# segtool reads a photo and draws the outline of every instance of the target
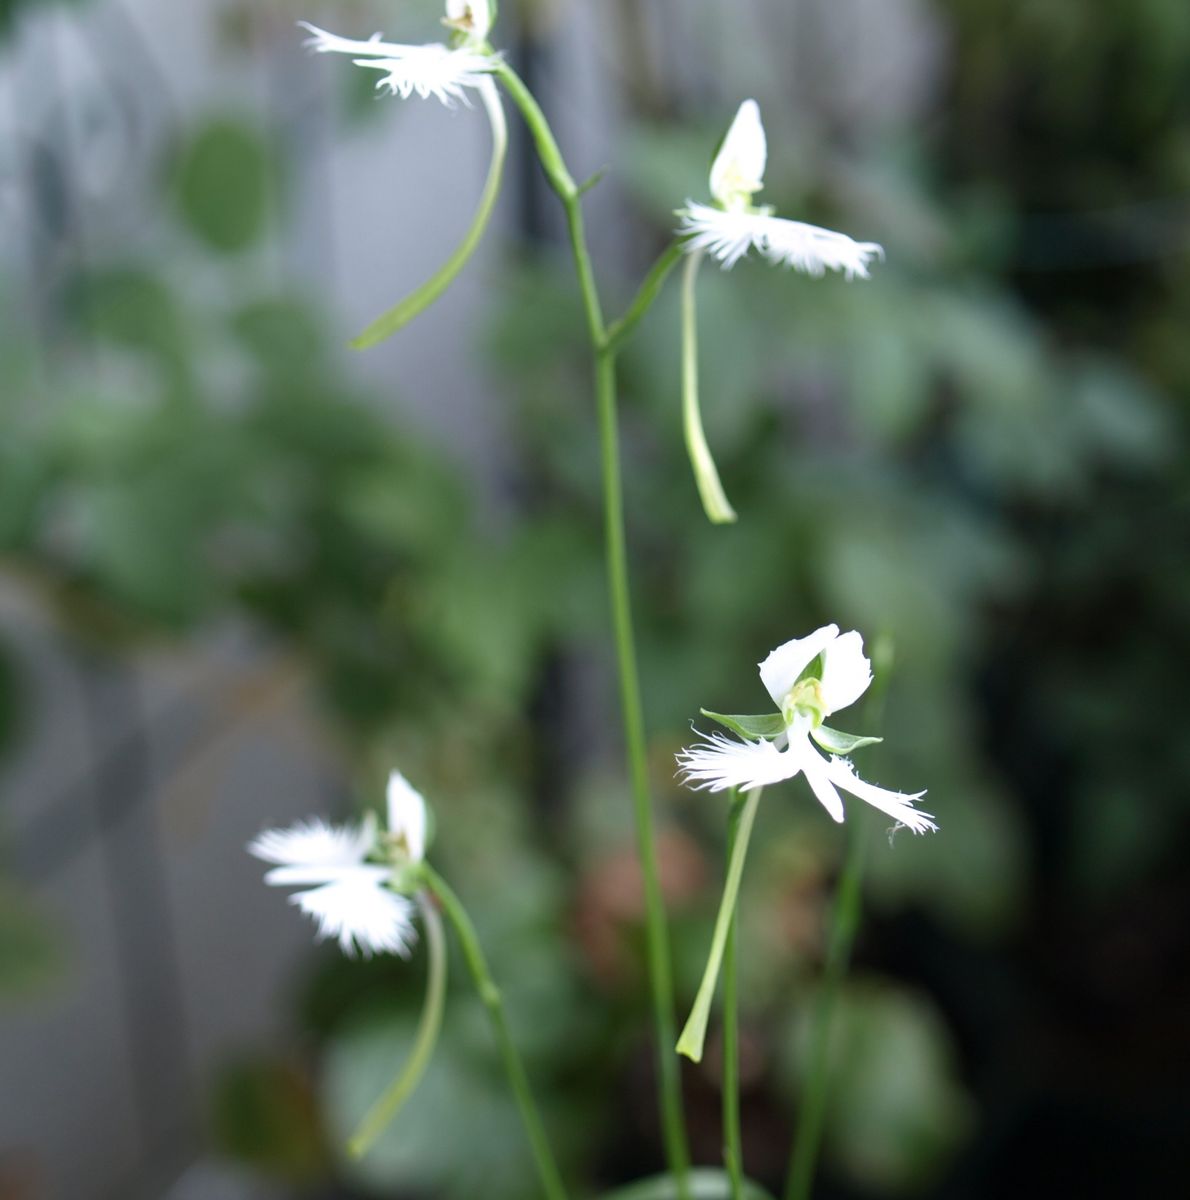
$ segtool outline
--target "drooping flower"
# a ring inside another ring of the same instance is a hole
[[[485,3],[462,4],[452,1],[447,4],[447,24],[458,30],[467,30],[460,45],[450,46],[441,43],[405,44],[384,41],[378,32],[365,41],[340,37],[307,22],[298,23],[311,34],[305,45],[319,53],[336,53],[350,55],[356,65],[384,72],[376,86],[404,99],[416,94],[422,98],[434,97],[449,108],[459,101],[468,104],[467,89],[483,88],[500,61],[484,42],[490,22]]]
[[[507,121],[493,75],[503,62],[486,41],[495,13],[497,0],[446,0],[445,24],[452,30],[449,44],[408,45],[383,41],[379,33],[364,41],[337,36],[306,22],[298,22],[311,35],[306,44],[316,52],[350,55],[356,65],[383,72],[376,86],[402,98],[433,96],[449,108],[460,102],[469,106],[469,92],[477,93],[492,131],[492,152],[488,172],[474,217],[454,252],[434,275],[368,325],[351,343],[357,349],[367,348],[392,335],[441,297],[469,260],[482,239],[499,195],[508,143]]]
[[[382,835],[371,813],[357,826],[332,825],[318,818],[301,821],[288,828],[264,831],[247,846],[250,854],[275,865],[265,876],[266,885],[300,887],[289,899],[318,923],[318,939],[335,938],[345,954],[394,953],[406,958],[416,940],[413,901],[393,888],[400,883],[401,873],[424,859],[426,814],[424,800],[397,771],[391,774],[388,786],[388,828]]]
[[[839,789],[856,796],[916,833],[937,830],[931,815],[913,806],[925,792],[908,795],[887,790],[860,779],[845,755],[881,739],[857,737],[826,727],[824,719],[858,701],[873,680],[860,633],[853,631],[840,635],[837,625],[828,625],[801,639],[794,639],[773,650],[759,666],[761,678],[780,714],[735,717],[703,712],[741,736],[737,739],[715,732],[677,756],[683,777],[692,787],[720,791],[732,788],[750,790],[803,774],[819,802],[838,823],[844,820],[844,810]]]
[[[882,247],[874,243],[860,243],[843,234],[801,222],[775,217],[771,208],[753,206],[753,196],[762,189],[767,157],[767,144],[758,106],[754,100],[743,101],[714,161],[709,179],[714,205],[691,202],[680,213],[679,235],[685,238],[687,251],[710,253],[728,270],[753,247],[772,263],[791,267],[816,277],[828,270],[839,270],[849,279],[868,278],[868,263],[875,257],[883,257]]]

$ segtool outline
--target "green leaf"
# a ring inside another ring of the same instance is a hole
[[[811,736],[822,748],[836,755],[847,755],[860,748],[870,745],[881,743],[883,739],[878,737],[855,735],[833,729],[824,725],[810,731]]]
[[[699,710],[703,716],[713,720],[743,737],[750,739],[774,739],[786,731],[785,721],[779,713],[752,715],[726,715],[712,712],[704,708]]]
[[[602,1195],[601,1200],[676,1200],[679,1194],[673,1175],[665,1174],[638,1181]],[[716,1168],[695,1168],[688,1173],[689,1193],[691,1200],[731,1200],[731,1181],[726,1171]],[[752,1181],[745,1180],[743,1188],[744,1200],[772,1200],[771,1194]]]
[[[261,135],[248,125],[225,117],[208,123],[182,149],[175,173],[179,209],[192,232],[213,249],[230,253],[243,250],[261,237],[267,226],[273,201],[279,191],[275,159]]]

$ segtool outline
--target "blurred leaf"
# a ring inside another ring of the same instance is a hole
[[[180,213],[192,232],[212,249],[231,253],[245,249],[264,235],[280,192],[278,164],[262,136],[251,126],[231,118],[217,118],[200,127],[180,148],[175,169],[175,186]]]
[[[401,1187],[461,1198],[481,1195],[495,1199],[520,1200],[534,1190],[531,1158],[506,1085],[494,1063],[478,1062],[473,1054],[462,1053],[449,1025],[414,1099],[378,1139],[370,1153],[360,1160],[343,1162],[344,1171],[369,1188],[386,1191]],[[396,1016],[387,1020],[374,1019],[338,1035],[327,1050],[323,1098],[334,1145],[342,1148],[410,1051],[417,1019]]]
[[[284,1061],[263,1059],[238,1062],[224,1068],[217,1079],[213,1100],[214,1138],[221,1152],[237,1160],[297,1182],[313,1182],[327,1175],[330,1162],[313,1092],[307,1077]]]
[[[959,1080],[953,1047],[944,1023],[924,997],[871,977],[851,979],[844,984],[834,1015],[831,1035],[825,1144],[839,1167],[855,1180],[883,1194],[913,1191],[939,1176],[970,1132],[974,1119],[973,1103]],[[800,1074],[808,1064],[812,1003],[807,1003],[793,1028],[794,1040],[791,1047]]]
[[[15,885],[0,878],[0,1000],[18,1001],[42,992],[58,978],[62,969],[62,947],[55,932],[38,907]]]
[[[140,268],[129,266],[94,272],[80,282],[75,300],[79,320],[90,334],[142,351],[178,376],[185,373],[190,345],[187,316],[181,309],[172,290],[161,277]]]
[[[323,323],[318,320],[309,306],[299,300],[286,298],[265,298],[242,306],[231,314],[231,328],[262,370],[284,376],[302,376],[314,369],[326,355],[328,341]]]

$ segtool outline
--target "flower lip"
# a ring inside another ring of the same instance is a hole
[[[357,949],[365,958],[375,953],[393,953],[407,958],[416,939],[413,918],[414,906],[410,900],[362,878],[345,880],[294,894],[289,900],[318,923],[318,941],[334,937],[345,955],[354,956]]]
[[[457,49],[440,43],[417,45],[384,42],[379,33],[364,41],[340,37],[307,22],[298,22],[310,35],[305,44],[316,53],[337,53],[351,55],[355,65],[386,72],[376,86],[406,99],[415,93],[422,98],[434,97],[449,108],[457,102],[468,103],[466,89],[483,87],[500,60],[498,56],[480,47],[473,36]]]
[[[679,775],[689,787],[719,792],[733,788],[748,791],[803,774],[817,799],[836,822],[845,819],[840,789],[893,817],[897,824],[919,833],[937,830],[932,816],[914,807],[924,792],[909,795],[885,789],[860,779],[845,755],[878,739],[855,736],[824,727],[822,718],[855,702],[869,687],[873,676],[859,632],[839,633],[838,625],[830,624],[778,646],[758,665],[762,681],[781,713],[782,733],[775,717],[724,717],[702,710],[741,736],[737,738],[715,731],[678,754]],[[813,737],[830,753],[828,758],[811,742]]]
[[[449,108],[457,102],[469,105],[466,89],[484,87],[497,61],[495,56],[466,49],[452,49],[440,43],[405,47],[399,56],[352,59],[354,64],[366,68],[380,70],[386,73],[377,83],[377,88],[387,88],[390,94],[406,99],[415,93],[424,100],[432,96]]]
[[[820,278],[828,270],[841,272],[848,280],[869,278],[869,264],[875,258],[883,258],[883,249],[879,244],[856,242],[847,235],[809,224],[776,217],[763,210],[726,210],[688,200],[686,207],[679,212],[681,222],[677,231],[679,237],[685,238],[687,251],[703,251],[715,257],[728,270],[753,248],[772,264],[791,268]]]
[[[335,937],[346,955],[388,952],[407,955],[416,938],[412,922],[413,904],[390,889],[391,867],[365,861],[377,848],[377,823],[371,814],[357,827],[331,825],[319,819],[301,821],[288,828],[264,831],[247,846],[250,854],[274,865],[264,878],[268,885],[298,887],[289,900],[317,922],[319,939]]]

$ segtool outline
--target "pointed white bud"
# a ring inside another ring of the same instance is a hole
[[[762,189],[767,157],[767,143],[758,105],[750,98],[742,103],[712,165],[710,176],[710,190],[715,201],[726,210],[736,210],[749,207],[753,195]]]
[[[423,860],[425,851],[427,818],[425,801],[421,794],[413,788],[399,771],[394,770],[390,774],[387,787],[387,807],[388,829],[390,839],[403,846],[411,861],[417,863]]]

